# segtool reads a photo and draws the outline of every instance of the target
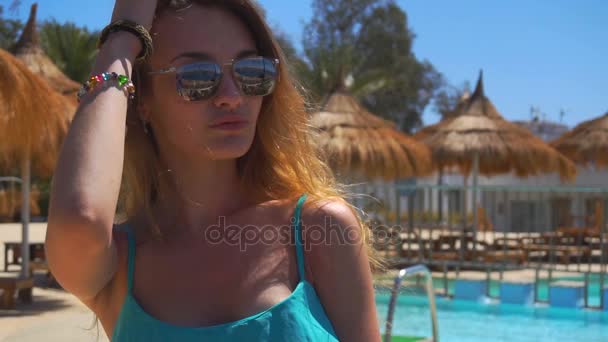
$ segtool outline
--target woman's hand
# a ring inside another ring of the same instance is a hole
[[[142,25],[148,30],[151,29],[158,2],[158,0],[116,0],[111,21],[122,19],[130,20]]]

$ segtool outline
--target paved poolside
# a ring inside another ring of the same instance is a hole
[[[0,309],[0,342],[24,342],[43,341],[54,342],[65,341],[104,342],[108,341],[100,325],[99,328],[99,337],[97,337],[97,328],[93,327],[94,317],[92,312],[72,295],[60,289],[40,287],[45,285],[44,273],[36,272],[36,286],[33,291],[33,303],[27,304],[17,302],[16,310],[8,310]],[[21,223],[12,223],[10,224],[0,224],[0,275],[7,275],[4,271],[4,241],[21,241]],[[44,242],[46,223],[30,223],[30,242]],[[17,271],[18,267],[13,266],[9,271]]]
[[[93,313],[73,296],[60,289],[44,288],[44,273],[36,273],[36,286],[33,291],[33,304],[23,304],[18,302],[16,310],[6,310],[0,309],[0,341],[45,341],[54,342],[65,341],[104,342],[108,341],[101,327],[97,328],[93,326],[94,320]],[[12,224],[0,224],[0,265],[3,271],[4,241],[21,241],[21,223]],[[46,223],[30,223],[30,242],[43,242],[46,230]],[[534,279],[534,270],[524,269],[508,271],[503,274],[504,279],[511,280]],[[396,271],[392,271],[382,276],[376,278],[376,286],[390,288]],[[458,277],[472,279],[485,278],[485,272],[461,271]],[[553,271],[553,277],[565,277],[575,275],[574,272]],[[599,265],[590,265],[592,271],[599,272]],[[444,274],[440,272],[433,272],[433,276],[440,278]],[[450,272],[446,275],[452,280],[455,276],[454,272]],[[498,273],[492,273],[492,279],[498,279]],[[13,266],[12,271],[17,271],[18,267]],[[437,292],[442,293],[442,289],[437,289]],[[0,275],[7,274],[0,271]]]
[[[16,310],[0,310],[0,341],[12,342],[65,341],[95,341],[104,342],[108,341],[100,325],[99,328],[100,338],[96,338],[97,328],[93,326],[94,317],[91,311],[74,297],[62,290],[54,289],[42,289],[37,286],[34,290],[34,302],[28,305],[19,303]]]

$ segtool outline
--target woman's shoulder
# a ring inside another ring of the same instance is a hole
[[[355,209],[342,198],[314,198],[305,200],[301,214],[302,239],[304,244],[304,252],[306,256],[306,263],[311,278],[310,282],[314,285],[325,284],[333,282],[332,274],[336,266],[347,269],[354,269],[365,242],[365,233]]]
[[[320,248],[314,248],[318,251],[331,246],[337,243],[342,243],[347,239],[358,238],[361,233],[361,227],[360,219],[355,208],[342,198],[338,197],[322,198],[311,196],[306,198],[301,211],[301,223],[304,240],[309,239],[319,240],[322,235],[324,243],[318,245],[325,246]]]
[[[357,218],[353,209],[343,198],[337,197],[321,197],[310,194],[301,194],[303,195],[279,199],[270,200],[255,206],[261,211],[265,211],[277,213],[278,212],[291,216],[295,215],[298,204],[301,204],[300,214],[303,222],[305,220],[317,223],[329,218],[337,219],[341,221],[349,221],[356,220]]]
[[[322,222],[329,218],[348,223],[353,221],[357,221],[357,216],[353,207],[345,200],[339,197],[329,197],[325,198],[316,196],[307,196],[305,201],[303,202],[302,213],[302,220],[307,219],[313,222],[321,221]]]

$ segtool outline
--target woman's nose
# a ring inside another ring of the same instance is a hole
[[[237,86],[234,81],[230,72],[226,72],[223,76],[215,97],[213,98],[213,102],[217,107],[226,109],[231,111],[235,110],[242,105],[243,98],[239,91]]]

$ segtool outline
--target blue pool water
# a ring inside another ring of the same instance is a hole
[[[440,342],[503,342],[542,342],[567,341],[608,342],[608,312],[570,309],[560,309],[537,306],[508,305],[494,303],[490,300],[475,302],[455,300],[438,297],[436,301],[440,338]],[[424,296],[406,292],[398,298],[393,329],[393,335],[431,337],[431,324],[428,302]],[[388,306],[389,294],[383,291],[376,294],[377,309],[383,333]]]

